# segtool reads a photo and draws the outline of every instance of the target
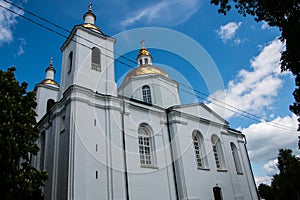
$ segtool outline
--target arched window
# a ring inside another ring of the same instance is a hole
[[[145,58],[145,64],[148,64],[148,58]]]
[[[45,132],[44,130],[41,134],[40,141],[41,145],[40,150],[40,169],[43,170],[44,168],[44,162],[45,158],[44,160],[45,152]]]
[[[92,47],[92,55],[91,60],[92,66],[92,70],[99,71],[101,71],[101,52],[99,48],[94,47],[93,49]]]
[[[142,87],[142,90],[143,100],[145,103],[152,104],[151,95],[151,91],[149,86],[147,85],[146,85]]]
[[[68,59],[68,72],[71,72],[72,68],[73,60],[73,52],[72,50],[69,54]]]
[[[197,167],[198,169],[202,169],[207,167],[207,160],[205,151],[204,142],[202,134],[198,131],[194,130],[196,131],[193,131],[192,135],[194,148],[196,161]]]
[[[221,188],[217,185],[218,186],[213,187],[213,191],[214,197],[215,200],[222,200],[223,199],[222,194]]]
[[[234,143],[231,142],[230,144],[233,158],[236,170],[236,171],[238,174],[242,174],[242,169],[238,153],[237,148]]]
[[[154,146],[153,144],[151,130],[149,126],[145,124],[141,124],[139,127],[138,132],[138,142],[139,146],[140,164],[143,165],[152,165],[154,164],[153,159],[153,152]]]
[[[214,156],[217,169],[225,169],[225,162],[222,149],[221,142],[218,136],[214,135],[212,135],[211,140],[212,144],[212,148]]]
[[[48,99],[47,104],[46,111],[49,112],[52,107],[55,103],[56,102],[52,99]]]

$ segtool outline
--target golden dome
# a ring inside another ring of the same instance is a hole
[[[83,15],[84,23],[83,22],[82,26],[89,29],[94,30],[102,34],[102,31],[95,25],[94,24],[95,20],[96,22],[96,16],[92,11],[92,3],[90,3],[88,9],[88,11]]]
[[[139,52],[137,57],[139,57],[143,55],[147,56],[151,56],[152,57],[149,51],[144,47],[142,47]]]
[[[57,82],[53,80],[54,76],[54,75],[56,72],[55,68],[53,66],[53,57],[50,58],[50,63],[46,70],[45,69],[46,74],[46,78],[39,84],[47,84],[51,85],[58,86],[58,83]],[[53,73],[53,74],[49,72],[52,71]]]
[[[130,79],[138,76],[147,75],[161,75],[165,77],[169,78],[169,76],[165,71],[158,67],[151,65],[140,65],[140,66],[130,71],[126,76],[124,80],[124,82],[125,82]]]
[[[46,79],[42,81],[41,84],[48,84],[56,86],[58,86],[58,83],[55,81],[50,79]]]
[[[93,29],[100,32],[101,34],[102,32],[98,27],[93,24],[89,23],[85,23],[83,24],[82,25],[82,26],[89,29]]]

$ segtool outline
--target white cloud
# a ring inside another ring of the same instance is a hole
[[[272,178],[269,176],[257,176],[256,178],[255,176],[255,181],[257,186],[258,186],[262,183],[270,185],[271,183]]]
[[[275,127],[283,125],[286,127],[297,128],[297,116],[293,115],[292,116],[278,117],[272,121],[268,122],[264,122],[253,124],[246,128],[238,128],[246,135],[247,141],[248,153],[252,162],[257,163],[262,166],[261,170],[267,175],[263,176],[259,176],[255,177],[256,184],[258,185],[262,183],[270,185],[273,175],[279,173],[277,165],[278,162],[277,159],[279,151],[278,150],[282,148],[287,148],[292,149],[294,153],[300,152],[297,149],[297,134],[296,130],[292,131],[287,128],[281,128]]]
[[[0,8],[0,46],[5,43],[9,43],[9,42],[13,41],[13,32],[12,34],[13,29],[17,22],[16,18],[17,16],[17,15],[1,7]],[[0,4],[0,5],[13,11],[23,16],[24,12],[16,8],[5,2],[1,1]]]
[[[230,81],[227,86],[225,91],[216,91],[211,97],[220,101],[224,102],[228,105],[225,113],[225,109],[214,105],[215,104],[221,104],[215,100],[208,105],[215,111],[227,119],[236,116],[238,111],[240,110],[255,114],[260,116],[268,111],[276,99],[283,82],[281,78],[287,74],[281,74],[279,65],[281,52],[285,47],[278,39],[272,41],[261,50],[260,54],[250,60],[251,70],[247,70],[243,69],[239,71],[235,79]],[[248,143],[248,151],[251,161],[256,163],[267,162],[264,166],[264,170],[269,174],[273,173],[275,169],[274,161],[277,157],[279,148],[289,148],[296,151],[297,141],[297,134],[296,129],[298,124],[296,115],[282,117],[271,115],[272,121],[265,122],[263,121],[252,124],[249,127],[239,128],[246,136]],[[227,109],[235,109],[234,113]]]
[[[20,45],[19,45],[18,49],[17,56],[19,56],[23,54],[24,54],[24,47],[26,44],[26,40],[23,38],[19,38]]]
[[[236,33],[242,24],[242,22],[237,22],[239,23],[234,22],[230,22],[223,26],[221,26],[217,31],[216,29],[217,34],[222,40],[225,44],[226,43],[230,40],[233,40],[235,44],[239,44],[245,40],[237,39],[235,39],[235,37]]]
[[[269,29],[271,28],[266,21],[263,21],[261,27],[262,30]]]
[[[276,159],[272,160],[271,160],[267,162],[267,163],[263,165],[263,168],[267,171],[269,176],[273,176],[273,175],[278,173],[279,171],[277,166],[278,162],[278,160]]]
[[[274,100],[277,95],[278,91],[281,88],[283,80],[279,77],[285,75],[280,73],[280,69],[279,64],[280,62],[281,52],[284,48],[284,44],[282,44],[279,40],[275,39],[261,50],[260,54],[254,58],[250,62],[252,70],[247,70],[243,69],[239,71],[235,79],[229,82],[225,91],[220,90],[211,95],[211,97],[241,110],[261,115],[265,109],[269,107],[274,101]],[[213,104],[221,104],[216,101],[208,105],[218,113],[227,119],[236,115],[236,113],[229,110],[234,108],[227,106],[226,112],[224,111],[224,107],[217,106]],[[233,110],[237,111],[236,109]]]
[[[269,162],[263,166],[265,170],[269,173],[273,174],[274,165],[276,164],[274,160],[278,155],[278,150],[282,148],[289,148],[297,152],[297,130],[296,132],[297,124],[297,116],[293,115],[292,116],[278,117],[273,120],[269,122],[264,122],[253,124],[246,128],[239,128],[246,136],[248,143],[248,151],[251,161],[256,163],[265,162]],[[283,124],[285,127],[280,128]],[[290,128],[285,128],[286,127],[292,127]]]
[[[129,17],[125,19],[121,22],[121,26],[125,28],[126,27],[134,24],[141,21],[148,25],[153,23],[158,22],[162,24],[174,25],[182,23],[189,19],[200,7],[200,0],[188,0],[184,1],[178,0],[165,0],[150,6],[147,6],[137,11]]]

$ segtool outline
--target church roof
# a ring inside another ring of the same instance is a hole
[[[83,15],[84,23],[81,25],[84,27],[98,32],[102,34],[102,32],[94,23],[96,20],[96,15],[93,13],[92,8],[92,3],[90,3],[89,6],[89,8],[87,12]]]
[[[80,26],[82,26],[89,29],[95,30],[101,34],[103,34],[99,27],[96,26],[96,25],[89,23],[85,23]]]
[[[136,68],[133,69],[129,72],[128,73],[125,78],[124,81],[125,82],[130,79],[138,76],[147,75],[155,75],[155,74],[164,76],[165,77],[169,78],[169,76],[165,71],[160,68],[159,67],[148,64],[144,64],[146,65],[141,65]]]
[[[125,82],[130,79],[138,76],[149,75],[161,75],[165,77],[169,78],[169,76],[164,70],[159,67],[152,65],[152,57],[150,53],[147,48],[145,48],[144,44],[144,40],[141,42],[142,46],[137,56],[137,60],[139,63],[138,67],[133,69],[129,72],[128,73],[125,78],[124,81]],[[144,61],[147,59],[147,62]]]
[[[149,56],[152,57],[149,51],[144,47],[142,47],[139,52],[137,58],[143,55],[145,56]]]
[[[40,84],[47,85],[53,85],[58,87],[58,84],[54,79],[53,75],[48,76],[50,75],[48,75],[49,71],[52,71],[54,75],[56,72],[56,71],[54,67],[53,66],[53,58],[51,58],[50,61],[50,63],[46,70],[45,69],[46,74],[46,78],[42,81],[41,82]]]

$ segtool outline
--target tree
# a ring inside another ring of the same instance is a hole
[[[43,171],[38,170],[31,166],[30,161],[30,155],[36,155],[39,149],[35,142],[39,136],[39,131],[36,127],[36,122],[35,118],[36,114],[34,110],[36,105],[34,92],[26,92],[27,83],[23,82],[20,86],[14,75],[16,69],[13,67],[5,71],[0,70],[0,134],[0,199],[42,199],[42,191],[41,189],[47,179],[47,173]]]
[[[260,197],[264,198],[266,200],[275,200],[275,195],[273,191],[273,188],[270,186],[262,183],[262,184],[259,185],[258,189]]]
[[[300,200],[300,182],[299,184],[300,176],[300,159],[292,155],[292,151],[289,149],[280,149],[278,157],[278,164],[279,174],[274,174],[272,181],[271,186],[264,184],[259,184],[258,191],[261,197],[267,200],[271,199],[280,200]]]
[[[269,26],[274,27],[278,27],[281,32],[281,36],[280,38],[282,42],[285,42],[287,48],[282,52],[281,59],[281,71],[291,71],[295,76],[295,89],[293,93],[294,99],[293,105],[290,105],[290,110],[299,117],[298,120],[299,124],[298,131],[300,130],[300,49],[298,45],[300,42],[300,4],[299,0],[232,0],[231,3],[227,0],[211,0],[210,3],[219,6],[218,12],[226,15],[227,12],[231,10],[233,4],[237,11],[244,16],[249,15],[254,16],[257,22],[263,21],[267,22]]]

